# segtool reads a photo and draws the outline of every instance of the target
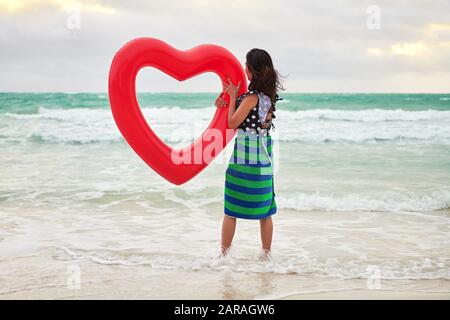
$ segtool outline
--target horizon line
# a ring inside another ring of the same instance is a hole
[[[387,91],[376,91],[372,92],[362,91],[295,91],[297,92],[291,91],[282,91],[278,92],[279,95],[286,94],[440,94],[444,95],[446,94],[450,94],[450,92],[419,92]],[[81,94],[104,94],[108,95],[108,91],[76,91],[72,92],[68,91],[0,91],[0,94],[66,94],[70,95]],[[138,91],[137,94],[200,94],[220,94],[220,92],[212,91],[188,91],[184,92],[168,91],[160,91],[156,92],[148,91]]]

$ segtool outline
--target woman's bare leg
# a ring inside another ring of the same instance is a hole
[[[226,215],[224,215],[223,223],[222,228],[221,250],[221,252],[222,256],[226,256],[227,252],[227,251],[231,245],[234,235],[236,227],[236,218],[231,217]]]
[[[273,226],[272,219],[273,218],[269,217],[264,219],[260,219],[261,234],[262,246],[264,252],[270,252],[271,248],[272,239],[273,231]]]

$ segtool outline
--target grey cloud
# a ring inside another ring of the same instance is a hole
[[[424,32],[426,25],[432,22],[450,23],[450,4],[446,1],[376,1],[382,10],[381,30],[368,30],[366,26],[366,9],[373,1],[298,1],[256,2],[253,6],[247,1],[234,1],[225,6],[221,0],[200,6],[192,6],[186,1],[99,1],[118,10],[116,15],[105,15],[93,12],[82,11],[81,29],[71,33],[65,26],[68,14],[55,7],[49,7],[44,10],[11,14],[0,13],[0,91],[106,91],[109,65],[114,54],[127,40],[142,36],[151,36],[159,38],[180,49],[187,49],[202,43],[212,43],[224,46],[234,53],[240,61],[244,61],[246,52],[253,47],[264,48],[270,53],[279,72],[289,76],[284,82],[289,91],[364,91],[379,90],[384,82],[389,83],[392,90],[392,79],[405,79],[399,86],[399,90],[405,90],[405,83],[410,83],[407,91],[421,90],[414,78],[444,71],[450,80],[448,48],[435,49],[431,59],[413,59],[401,56],[370,57],[367,53],[368,48],[389,49],[393,44],[407,42],[448,41],[448,33],[443,33],[440,39],[430,39]],[[140,87],[153,90],[176,91],[180,85],[155,72],[144,72]],[[205,91],[217,91],[218,82],[211,76],[206,76],[183,86],[186,90]],[[435,90],[442,90],[442,84],[438,84]]]

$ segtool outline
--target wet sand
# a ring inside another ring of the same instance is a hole
[[[425,292],[403,291],[373,290],[346,290],[344,291],[313,293],[292,295],[282,298],[284,300],[450,300],[450,292]]]
[[[15,257],[1,260],[0,299],[215,299],[364,299],[450,299],[449,281],[443,280],[396,281],[381,281],[381,290],[368,290],[366,280],[340,280],[319,278],[313,275],[303,276],[296,274],[250,273],[227,270],[208,271],[204,270],[194,271],[159,269],[148,266],[132,266],[99,264],[85,259],[66,259],[57,249],[45,249],[32,256]],[[430,292],[418,291],[418,288],[427,288]]]

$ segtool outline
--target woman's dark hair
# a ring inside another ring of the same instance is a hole
[[[276,118],[273,114],[275,110],[275,105],[278,100],[283,100],[278,98],[278,90],[285,90],[279,79],[280,76],[277,70],[274,68],[272,60],[269,54],[263,49],[254,48],[246,54],[246,63],[248,68],[252,75],[252,78],[248,86],[248,90],[257,90],[265,94],[271,98],[272,106],[270,112],[272,113],[272,118]]]

